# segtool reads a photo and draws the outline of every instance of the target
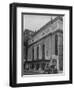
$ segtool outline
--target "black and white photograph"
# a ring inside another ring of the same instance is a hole
[[[22,38],[23,36],[22,45],[22,56],[23,54],[22,58],[23,60],[22,67],[23,65],[22,70],[22,75],[44,74],[54,74],[63,73],[63,19],[64,15],[47,14],[45,15],[41,14],[41,15],[35,13],[35,14],[30,13],[30,14],[23,13],[22,16],[23,24],[22,22],[23,26],[22,24],[23,29],[22,36],[23,34]]]
[[[10,86],[14,87],[31,86],[49,85],[62,84],[71,84],[72,82],[72,7],[70,6],[65,6],[51,5],[33,4],[12,3],[11,5],[10,3]]]

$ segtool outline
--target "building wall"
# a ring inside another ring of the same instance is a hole
[[[32,46],[28,48],[28,61],[32,61]]]
[[[55,37],[56,33],[52,34],[51,34],[45,38],[34,44],[28,48],[28,59],[31,60],[32,60],[32,50],[34,47],[34,60],[37,60],[37,47],[39,47],[39,59],[42,59],[42,45],[45,45],[45,58],[46,60],[50,59],[52,55],[55,55]]]
[[[52,49],[51,54],[54,55],[55,55],[55,35],[56,33],[52,35],[51,42],[51,49],[52,47],[51,51]]]
[[[63,70],[63,34],[62,33],[58,33],[59,38],[58,39],[59,43],[58,41],[58,47],[59,55],[58,53],[59,59],[59,69],[62,70]]]
[[[58,18],[58,20],[50,24],[48,24],[42,28],[41,27],[41,31],[40,29],[39,32],[31,38],[28,42],[29,45],[44,37],[49,34],[54,32],[59,29],[62,30],[63,29],[62,24],[62,20],[61,22]]]
[[[62,21],[58,20],[56,22],[50,25],[45,26],[42,31],[39,32],[29,40],[28,45],[29,43],[28,48],[28,59],[26,60],[31,61],[35,60],[33,61],[44,60],[44,61],[47,60],[52,62],[49,64],[52,64],[53,60],[56,60],[57,64],[57,67],[58,71],[64,70],[63,69],[63,25]],[[37,57],[37,47],[39,47],[39,54],[38,52],[39,56],[37,59]],[[42,48],[44,44],[45,48],[44,54]],[[34,59],[33,56],[33,48],[34,50]],[[43,60],[43,53],[44,55],[45,58]],[[57,42],[56,39],[56,34],[57,36]],[[57,48],[56,45],[56,41],[57,43]],[[57,55],[56,52],[56,48],[57,50]]]

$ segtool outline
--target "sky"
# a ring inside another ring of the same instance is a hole
[[[37,15],[25,15],[24,13],[23,19],[23,23],[24,21],[23,26],[24,30],[27,29],[34,31],[36,31],[42,27],[44,25],[51,20],[51,16]],[[56,17],[57,16],[52,16],[52,19]]]

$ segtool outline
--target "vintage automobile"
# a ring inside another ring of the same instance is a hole
[[[49,63],[45,69],[44,68],[44,73],[53,74],[58,73],[57,64],[57,59],[52,59],[50,65]]]

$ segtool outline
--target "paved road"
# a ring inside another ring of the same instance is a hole
[[[42,74],[43,72],[31,71],[24,71],[24,75],[28,75],[37,74]]]

